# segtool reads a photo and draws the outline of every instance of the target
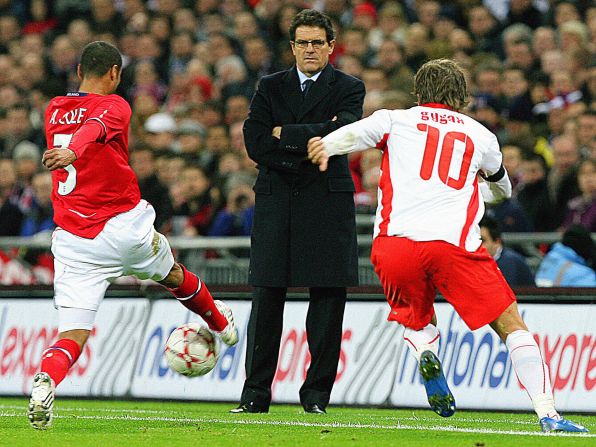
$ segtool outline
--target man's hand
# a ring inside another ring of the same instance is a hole
[[[313,164],[319,165],[319,171],[326,171],[328,166],[329,155],[326,151],[321,137],[312,137],[308,142],[307,148],[308,150],[308,157]]]
[[[42,162],[45,167],[51,171],[58,169],[64,168],[73,163],[77,158],[76,154],[71,149],[58,147],[50,150],[45,151],[42,158]]]
[[[277,126],[273,128],[272,132],[272,136],[279,139],[281,138],[281,134],[282,128],[281,126]]]

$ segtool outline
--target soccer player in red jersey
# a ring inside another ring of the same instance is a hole
[[[437,356],[440,338],[433,307],[437,288],[472,330],[489,324],[507,346],[517,377],[530,396],[543,431],[586,432],[584,427],[561,417],[555,408],[548,368],[533,337],[519,314],[515,295],[507,284],[495,261],[481,245],[479,223],[484,211],[483,196],[486,201],[497,201],[511,196],[511,184],[504,168],[496,136],[478,122],[460,112],[466,104],[467,90],[464,73],[454,61],[441,59],[425,63],[415,75],[415,89],[419,105],[405,110],[379,110],[369,117],[336,130],[323,138],[315,137],[308,142],[308,157],[324,171],[330,156],[359,151],[374,147],[383,151],[379,187],[379,196],[371,258],[391,308],[388,319],[403,324],[406,344],[417,360],[430,405],[440,415],[446,417],[454,415],[455,403]]]
[[[128,137],[131,109],[126,101],[114,93],[120,81],[122,58],[118,50],[108,42],[96,41],[87,45],[83,50],[77,72],[81,82],[79,91],[51,99],[45,114],[45,129],[49,150],[44,153],[42,164],[53,173],[52,200],[57,227],[52,238],[52,250],[55,260],[54,299],[59,319],[59,339],[42,353],[41,372],[35,374],[28,415],[32,427],[44,429],[51,425],[55,388],[64,378],[79,356],[90,334],[97,310],[108,286],[115,279],[124,275],[133,275],[141,279],[153,279],[168,288],[185,307],[201,316],[212,330],[229,346],[238,342],[238,336],[230,307],[220,301],[214,301],[207,287],[197,276],[175,261],[167,239],[153,228],[155,212],[152,206],[141,198],[136,178],[128,162]]]

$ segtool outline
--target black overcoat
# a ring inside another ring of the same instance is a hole
[[[356,285],[358,281],[354,199],[354,187],[346,156],[331,157],[327,172],[322,172],[307,159],[307,141],[314,136],[324,136],[342,126],[361,119],[365,88],[361,81],[338,70],[327,64],[303,101],[296,67],[262,78],[252,100],[249,116],[244,125],[245,144],[250,158],[258,163],[259,173],[255,184],[256,202],[251,240],[250,285],[267,287],[344,287]],[[273,138],[271,133],[274,126],[282,126],[281,139]]]

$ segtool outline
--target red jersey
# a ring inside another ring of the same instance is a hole
[[[52,200],[54,211],[54,220],[58,226],[78,236],[86,238],[95,238],[101,231],[108,220],[118,214],[131,210],[141,199],[136,177],[128,163],[128,131],[131,115],[131,109],[127,102],[116,94],[106,95],[79,93],[70,93],[66,96],[60,96],[51,100],[45,112],[45,129],[48,148],[67,147],[75,152],[78,159],[64,169],[58,169],[52,172],[53,183]],[[92,134],[97,135],[92,142],[81,142],[82,138],[76,136]]]

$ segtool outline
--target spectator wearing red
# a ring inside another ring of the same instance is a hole
[[[55,29],[59,23],[51,14],[49,2],[42,0],[31,0],[29,10],[30,16],[30,20],[23,26],[22,33],[27,34],[33,33],[46,34]]]

